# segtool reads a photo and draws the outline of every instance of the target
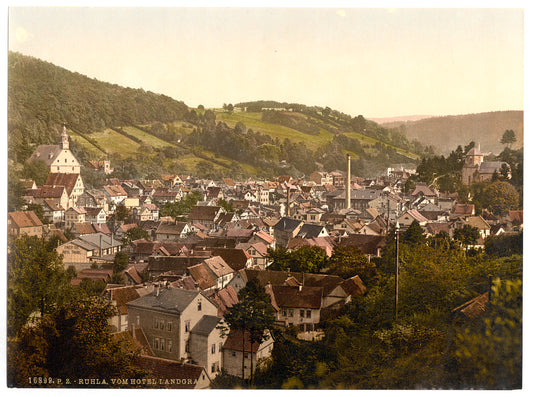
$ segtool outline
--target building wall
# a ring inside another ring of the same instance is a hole
[[[223,349],[222,360],[223,367],[229,374],[240,377],[242,376],[242,359],[243,355],[242,351]],[[271,336],[269,339],[262,342],[257,352],[252,354],[253,366],[255,370],[259,361],[270,357],[274,342]],[[244,352],[244,376],[246,380],[250,377],[250,352]]]
[[[189,345],[191,357],[197,365],[203,366],[212,380],[222,368],[222,347],[226,338],[220,336],[220,331],[216,328],[207,336],[203,335],[193,334],[191,336]]]
[[[292,307],[281,307],[277,314],[277,320],[285,323],[286,326],[299,326],[303,324],[307,324],[309,328],[309,326],[316,324],[320,321],[320,309],[307,309]],[[303,316],[301,315],[303,310]]]
[[[9,229],[9,235],[16,236],[26,235],[31,236],[42,236],[42,226],[35,226],[20,228],[16,226],[10,224]]]
[[[128,329],[141,328],[145,334],[148,342],[157,357],[174,360],[178,360],[182,357],[180,354],[181,348],[180,343],[183,343],[180,337],[180,329],[181,323],[179,315],[165,312],[158,310],[143,308],[129,307],[128,312]]]
[[[70,242],[59,246],[56,250],[58,254],[63,255],[63,263],[88,263],[92,255],[92,251],[88,251]]]
[[[217,307],[210,301],[202,295],[200,293],[183,312],[180,318],[180,329],[182,330],[179,343],[179,351],[180,357],[187,357],[186,346],[191,334],[190,332],[198,322],[205,315],[211,315],[216,316],[218,311]],[[198,304],[201,303],[200,310]]]
[[[50,167],[51,172],[55,173],[78,174],[80,173],[80,165],[70,150],[62,150],[54,161]]]

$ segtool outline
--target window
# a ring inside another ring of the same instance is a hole
[[[165,351],[165,339],[161,339],[160,342],[160,349],[163,351]]]
[[[190,351],[190,343],[188,339],[185,345],[185,350],[188,354]]]
[[[169,338],[167,341],[167,350],[168,352],[172,352],[172,342]]]
[[[215,371],[216,365],[213,363],[211,367],[211,372],[214,373]]]
[[[159,340],[158,338],[154,338],[154,350],[158,350],[159,348]]]
[[[248,358],[248,353],[246,353],[248,352],[244,353],[244,357],[247,358]]]
[[[197,303],[197,307],[198,311],[201,311],[202,309],[202,303],[200,299]]]
[[[190,330],[190,320],[186,320],[188,321],[185,321],[185,332],[189,332]]]
[[[289,317],[293,317],[293,313],[294,315],[293,310],[293,309],[289,309]]]
[[[300,316],[302,319],[305,315],[305,310],[300,310]]]
[[[234,351],[232,351],[232,356],[235,357],[236,356],[236,352]]]
[[[160,323],[160,329],[164,330],[163,329],[165,328],[165,324],[164,320],[161,320]]]
[[[158,328],[158,319],[156,318],[154,318],[154,328]]]
[[[311,318],[311,310],[307,310],[306,312],[306,316],[307,318]]]
[[[216,345],[214,344],[212,344],[211,348],[211,352],[213,355],[216,351]]]
[[[285,317],[287,317],[287,312],[284,308],[284,310],[282,310],[282,315]]]
[[[170,321],[168,322],[167,323],[167,331],[171,332],[172,330],[172,322]]]

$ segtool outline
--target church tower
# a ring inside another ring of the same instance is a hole
[[[66,131],[66,127],[67,126],[63,125],[63,129],[61,135],[61,149],[64,150],[69,150],[69,137]]]
[[[479,170],[482,163],[484,159],[484,155],[479,148],[472,147],[465,157],[465,163],[462,170],[462,184],[468,185],[479,181]]]

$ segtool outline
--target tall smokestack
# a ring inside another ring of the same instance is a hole
[[[288,183],[287,184],[287,209],[286,214],[287,212],[287,217],[290,217],[290,187]]]
[[[346,199],[345,208],[348,209],[350,208],[351,200],[351,158],[349,154],[347,154],[347,162],[346,183],[346,196],[345,194]]]

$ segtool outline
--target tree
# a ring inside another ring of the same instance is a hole
[[[424,230],[417,221],[413,221],[406,230],[402,234],[401,239],[404,244],[413,245],[424,244],[426,241],[425,232]]]
[[[36,160],[32,161],[28,161],[24,163],[24,167],[22,173],[23,177],[27,179],[33,179],[38,186],[42,186],[45,183],[49,173],[50,173],[50,167],[46,165],[46,163],[42,160]]]
[[[523,251],[523,232],[517,234],[508,234],[506,233],[498,236],[492,235],[488,237],[485,241],[485,251],[487,255],[497,257],[506,257],[511,255],[516,254],[520,255]]]
[[[122,245],[124,246],[128,246],[131,242],[136,240],[143,239],[150,240],[150,234],[145,230],[139,227],[135,227],[135,228],[130,229],[124,233],[122,240]]]
[[[271,329],[275,319],[270,297],[263,289],[256,278],[248,281],[245,287],[238,292],[239,302],[231,307],[225,317],[225,321],[227,325],[220,328],[223,335],[228,331],[240,331],[242,334],[242,380],[244,385],[245,374],[244,371],[244,361],[245,345],[247,341],[250,345],[250,351],[253,351],[252,347],[254,343],[261,343],[267,336],[265,331]],[[250,367],[250,383],[253,383],[253,353],[250,357],[251,364]],[[248,340],[245,339],[248,335]]]
[[[304,246],[294,251],[289,251],[283,247],[277,247],[275,250],[270,248],[268,250],[269,256],[272,261],[272,263],[269,268],[276,270],[313,273],[318,273],[323,268],[327,266],[328,258],[325,251],[321,248],[316,246]]]
[[[8,184],[7,188],[8,198],[7,197],[8,210],[9,212],[16,211],[20,210],[25,204],[25,200],[23,199],[24,189],[17,172],[13,170],[13,167],[8,167]]]
[[[27,211],[33,211],[35,214],[43,224],[47,224],[48,223],[44,216],[44,211],[41,205],[33,203],[27,205]]]
[[[483,207],[488,209],[496,215],[504,215],[507,211],[516,209],[519,207],[520,199],[519,195],[514,186],[507,182],[500,181],[496,181],[489,184],[483,191],[482,203]]]
[[[42,238],[25,235],[9,241],[8,259],[7,314],[8,335],[14,336],[28,320],[33,312],[38,311],[41,316],[52,311],[60,303],[70,296],[70,279],[67,275],[62,262],[62,258],[57,254],[56,250],[52,247]]]
[[[118,204],[115,209],[114,216],[114,217],[119,223],[124,221],[129,217],[130,213],[129,209],[123,204]]]
[[[512,130],[505,130],[505,131],[499,143],[507,145],[509,148],[515,143],[517,139],[516,140],[515,132]]]
[[[128,263],[129,261],[129,257],[127,253],[123,251],[122,251],[115,253],[115,257],[113,263],[113,272],[116,273],[120,273],[127,268]]]
[[[219,199],[217,202],[217,205],[221,207],[227,212],[233,212],[233,209],[230,203],[223,199]]]
[[[376,274],[376,268],[374,263],[370,262],[360,249],[354,246],[337,246],[334,251],[328,263],[328,266],[331,274],[337,275],[343,278],[348,278],[357,275],[360,277],[365,284],[371,282],[374,278]]]
[[[454,354],[461,369],[460,376],[461,388],[508,389],[520,389],[522,385],[522,283],[521,279],[503,280],[498,278],[493,282],[490,305],[486,314],[480,321],[467,326],[456,334],[456,346]]]
[[[10,341],[8,352],[8,385],[18,387],[28,387],[28,378],[36,376],[51,377],[55,380],[61,378],[63,382],[81,379],[98,379],[108,381],[106,387],[113,387],[110,378],[132,379],[144,376],[142,372],[136,369],[132,364],[134,356],[123,342],[118,339],[113,338],[108,320],[117,310],[109,303],[98,296],[71,302],[69,305],[56,308],[53,312],[45,316],[34,326],[22,328],[19,339]]]
[[[470,225],[466,225],[461,228],[455,229],[453,235],[454,240],[455,240],[466,246],[475,245],[477,241],[480,237],[479,229]]]

